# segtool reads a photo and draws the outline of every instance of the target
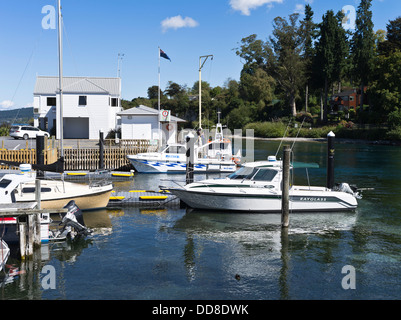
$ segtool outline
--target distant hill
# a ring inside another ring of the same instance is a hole
[[[31,108],[24,108],[9,110],[0,111],[0,124],[7,123],[5,124],[22,123],[27,123],[31,120],[32,120],[34,115],[33,111],[33,107],[29,107]]]

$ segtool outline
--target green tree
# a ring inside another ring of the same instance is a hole
[[[305,18],[301,23],[304,40],[304,50],[303,57],[305,65],[305,83],[306,81],[305,90],[305,112],[308,112],[309,96],[309,82],[312,76],[312,63],[315,52],[313,44],[313,40],[317,37],[316,31],[317,25],[313,21],[313,17],[314,13],[310,5],[308,3],[305,7]]]
[[[375,58],[374,63],[373,75],[372,78],[373,80],[369,89],[369,96],[374,110],[383,117],[382,120],[386,120],[387,115],[388,115],[395,111],[401,110],[401,89],[400,85],[401,81],[401,52],[397,50],[387,56],[385,55],[381,55]]]
[[[361,106],[360,110],[363,111],[364,97],[364,89],[368,84],[373,67],[375,39],[373,28],[372,16],[372,12],[370,9],[372,0],[361,0],[357,10],[356,27],[351,44],[351,51],[356,79],[360,83],[361,93],[361,100],[360,102]]]
[[[184,91],[186,91],[180,85],[174,82],[170,81],[169,81],[165,90],[164,93],[165,94],[171,98],[173,98],[178,95]]]
[[[379,44],[379,53],[387,55],[396,50],[401,50],[401,16],[396,19],[391,21],[387,24],[387,30],[386,37],[385,41],[381,41]]]
[[[343,17],[340,13],[335,16],[333,10],[328,10],[322,19],[322,21],[319,25],[320,32],[318,41],[316,45],[316,55],[314,61],[314,69],[315,79],[320,83],[324,83],[323,118],[324,122],[327,122],[328,104],[328,90],[334,81],[340,81],[342,75],[345,69],[346,63],[346,59],[348,52],[348,46],[345,32],[341,25],[341,22]]]
[[[253,34],[243,39],[242,38],[240,47],[236,49],[236,54],[244,60],[244,65],[241,74],[246,73],[251,75],[255,73],[257,69],[262,68],[266,66],[268,57],[269,49],[266,43],[258,39],[256,34]]]
[[[305,62],[302,58],[302,53],[304,42],[304,38],[302,35],[302,29],[298,20],[299,14],[291,14],[288,21],[281,17],[275,17],[273,24],[273,33],[270,39],[270,48],[267,52],[268,56],[267,63],[269,73],[273,75],[283,92],[289,105],[291,115],[295,116],[297,112],[296,104],[296,100],[299,96],[300,89],[304,84],[304,80]]]

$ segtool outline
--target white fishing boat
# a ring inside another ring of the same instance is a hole
[[[10,255],[10,250],[6,242],[0,239],[0,271],[2,271],[5,266]]]
[[[233,155],[232,148],[232,142],[228,139],[224,138],[222,126],[220,122],[216,125],[216,130],[214,139],[202,144],[202,138],[199,134],[198,139],[195,145],[194,162],[194,173],[233,172],[237,170],[241,158],[240,151],[235,155]],[[170,144],[160,148],[158,152],[148,153],[142,153],[135,155],[128,155],[127,157],[135,169],[140,173],[186,173],[186,163],[187,159],[186,154],[187,149],[185,144]]]
[[[246,164],[241,168],[224,179],[209,179],[174,188],[165,188],[178,197],[190,207],[196,209],[216,210],[220,211],[277,213],[281,212],[282,202],[282,182],[283,174],[281,161],[277,161],[274,157],[269,157],[268,161],[255,162]],[[347,184],[342,184],[336,188],[330,189],[325,187],[303,186],[291,185],[289,192],[289,207],[291,212],[319,212],[353,210],[357,208],[357,199],[361,196]]]
[[[24,184],[31,182],[32,177],[22,174],[6,174],[0,181],[0,213],[4,213],[0,218],[0,234],[7,243],[18,243],[19,239],[18,218],[13,213],[17,213],[23,210],[29,211],[37,209],[37,203],[35,200],[18,202],[16,200],[19,189],[25,189]],[[68,201],[62,208],[67,209],[67,212],[61,214],[62,219],[61,223],[57,223],[55,228],[51,228],[52,220],[50,216],[50,212],[46,212],[46,208],[42,208],[43,212],[40,213],[40,228],[41,242],[45,243],[51,241],[63,240],[68,236],[78,234],[82,234],[86,235],[90,233],[90,229],[86,228],[83,219],[82,212],[73,199]],[[49,203],[46,201],[40,203],[49,206]],[[33,184],[33,189],[35,188],[35,184]],[[57,204],[57,210],[58,206],[61,204]]]
[[[90,210],[99,209],[107,207],[113,187],[113,185],[107,181],[99,181],[82,184],[57,180],[42,179],[41,182],[41,209],[59,209],[63,208],[73,199],[81,210]],[[14,201],[17,203],[31,203],[37,200],[35,195],[36,187],[36,174],[29,169],[31,165],[24,165],[24,171],[20,174],[13,173],[4,175],[0,181],[0,190],[4,192],[12,192],[13,200],[9,197],[0,197],[2,203],[10,203]]]

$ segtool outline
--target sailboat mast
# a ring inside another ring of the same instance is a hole
[[[202,101],[201,100],[201,71],[205,63],[210,56],[213,61],[213,55],[208,55],[204,56],[200,56],[199,61],[199,129],[202,129],[202,122],[201,105]],[[204,59],[203,63],[202,64],[202,59]]]
[[[59,92],[60,96],[59,121],[59,127],[58,131],[60,135],[60,157],[63,157],[63,102],[63,67],[62,60],[63,62],[62,47],[62,25],[61,4],[61,0],[58,0],[58,40],[59,62]]]

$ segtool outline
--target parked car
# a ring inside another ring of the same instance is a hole
[[[44,135],[48,137],[50,136],[49,133],[41,130],[32,126],[12,126],[10,129],[10,137],[12,137],[15,139],[24,139],[26,140],[32,138],[36,138],[37,135],[40,134]]]

